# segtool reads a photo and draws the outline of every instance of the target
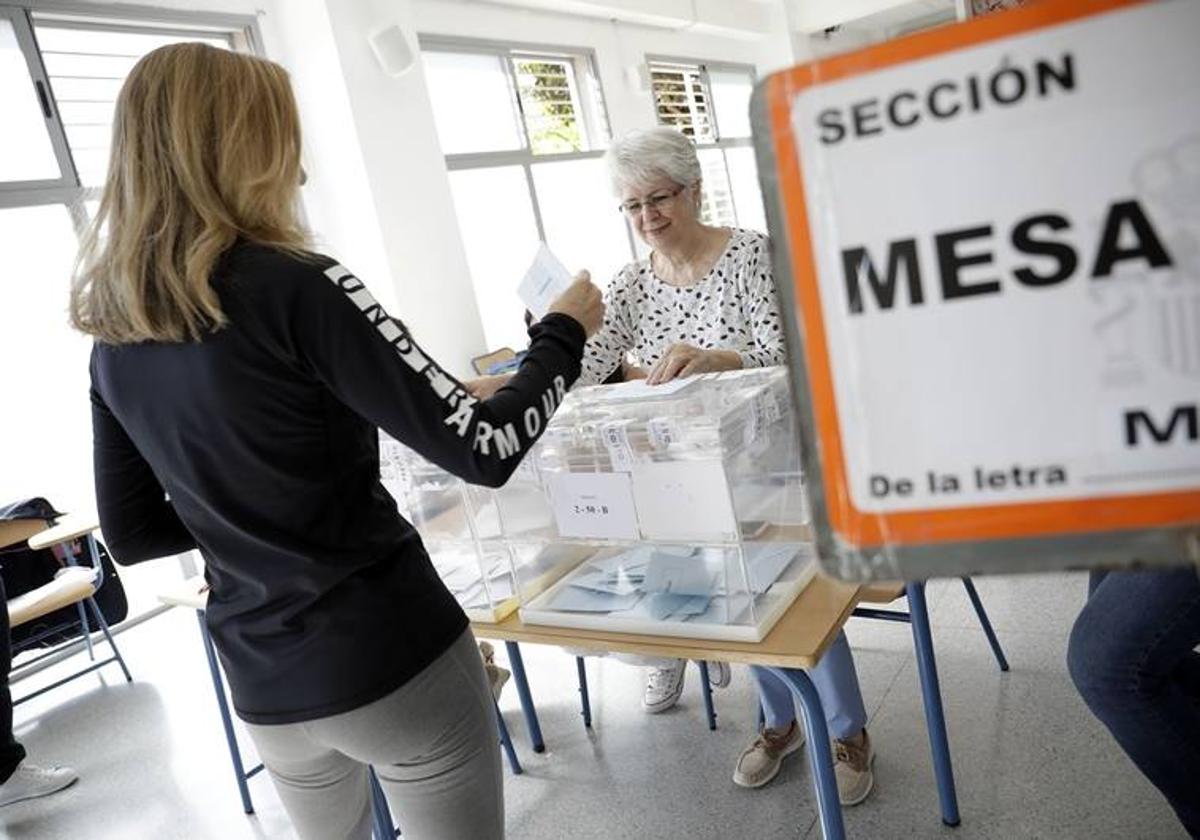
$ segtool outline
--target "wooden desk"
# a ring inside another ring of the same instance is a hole
[[[789,686],[802,709],[823,834],[826,840],[842,840],[844,831],[824,713],[818,694],[804,671],[817,663],[859,603],[887,603],[902,594],[908,597],[917,665],[943,822],[951,827],[959,823],[958,807],[923,583],[885,584],[867,587],[843,584],[819,575],[812,580],[762,642],[748,643],[588,631],[524,624],[516,614],[498,623],[472,623],[475,635],[503,640],[637,654],[646,656],[733,662],[764,666]]]
[[[762,642],[754,643],[714,640],[702,640],[612,632],[589,631],[523,623],[517,613],[498,623],[472,622],[472,628],[477,636],[507,641],[554,645],[608,652],[628,653],[653,657],[714,661],[804,669],[813,667],[845,624],[858,601],[859,587],[837,582],[818,575],[801,593]]]
[[[524,624],[517,613],[498,623],[472,622],[475,635],[512,642],[520,642],[683,659],[735,662],[768,667],[790,687],[802,709],[822,828],[825,840],[843,840],[844,830],[825,714],[816,688],[803,670],[815,665],[851,615],[859,596],[859,587],[840,583],[819,575],[810,582],[762,642],[748,643],[600,632]]]

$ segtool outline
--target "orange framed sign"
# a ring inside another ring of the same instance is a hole
[[[1182,562],[1192,555],[1200,522],[1200,83],[1200,4],[1190,0],[1049,0],[775,73],[759,84],[752,107],[760,175],[765,194],[804,437],[810,493],[827,568],[847,578],[911,577],[1002,569]]]

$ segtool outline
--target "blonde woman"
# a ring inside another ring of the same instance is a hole
[[[97,499],[103,530],[116,559],[127,564],[199,547],[211,587],[206,618],[226,669],[237,712],[247,725],[301,839],[369,838],[368,764],[373,765],[409,840],[501,838],[504,830],[502,787],[492,699],[466,617],[439,580],[412,526],[402,519],[379,481],[376,426],[468,481],[496,485],[505,481],[547,420],[545,413],[578,376],[585,339],[603,319],[598,291],[583,277],[530,329],[530,354],[505,389],[478,401],[419,348],[401,323],[385,314],[356,277],[329,257],[311,253],[296,208],[302,174],[299,120],[285,70],[271,62],[193,43],[154,50],[134,67],[118,98],[109,175],[72,290],[71,322],[96,339],[91,365]]]

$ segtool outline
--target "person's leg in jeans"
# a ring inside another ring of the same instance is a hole
[[[248,727],[301,840],[368,840],[372,829],[366,765],[374,766],[396,821],[402,827],[406,840],[502,839],[504,834],[503,782],[493,700],[474,639],[468,630],[439,659],[391,695],[347,713],[298,724]]]
[[[821,699],[831,737],[838,740],[854,737],[865,728],[867,717],[851,650],[844,632],[840,632],[825,655],[809,673]],[[753,666],[751,671],[758,688],[763,707],[766,726],[773,729],[787,728],[796,717],[793,695],[788,685],[764,668]]]
[[[845,634],[841,631],[818,665],[808,673],[821,699],[830,735],[835,741],[839,790],[844,804],[856,804],[866,797],[873,785],[870,767],[873,754],[865,729],[867,718],[851,650]],[[774,777],[783,758],[803,743],[803,732],[798,723],[794,698],[788,685],[764,668],[752,667],[751,672],[758,688],[764,714],[765,731],[740,755],[734,777],[736,783],[757,788]]]
[[[1200,642],[1200,579],[1192,568],[1166,571],[1095,573],[1089,582],[1089,599],[1072,628],[1068,651],[1068,664],[1071,677],[1088,707],[1107,728],[1142,773],[1163,793],[1190,834],[1200,838],[1200,656],[1194,649]]]

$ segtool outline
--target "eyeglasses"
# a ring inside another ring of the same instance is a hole
[[[671,191],[657,193],[643,199],[626,201],[619,205],[619,211],[630,217],[636,217],[645,209],[658,209],[662,204],[671,200],[680,194],[687,186],[680,186]]]

